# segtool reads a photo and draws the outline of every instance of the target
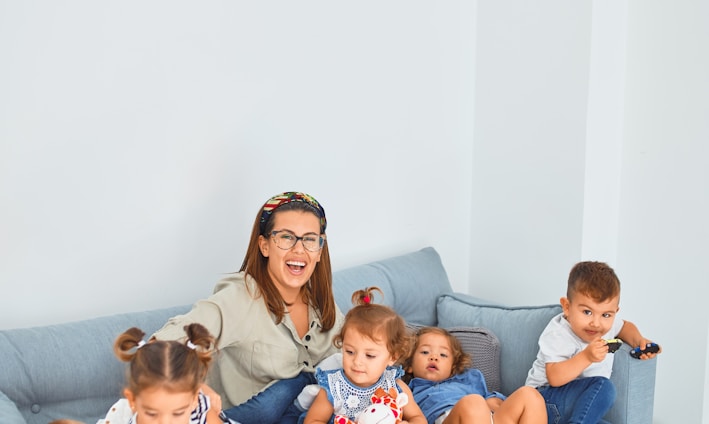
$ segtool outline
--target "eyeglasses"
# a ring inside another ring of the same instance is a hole
[[[316,252],[322,249],[325,241],[325,235],[311,234],[307,234],[300,237],[287,230],[282,230],[278,231],[272,231],[271,234],[277,247],[284,250],[288,250],[295,246],[298,241],[302,241],[302,244],[305,249],[312,252]]]

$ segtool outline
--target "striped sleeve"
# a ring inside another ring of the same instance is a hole
[[[198,402],[196,408],[192,411],[190,419],[190,424],[206,424],[207,414],[210,407],[209,399],[201,390],[198,394]]]

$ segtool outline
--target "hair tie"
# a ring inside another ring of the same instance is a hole
[[[272,214],[277,208],[285,204],[293,202],[301,202],[309,205],[315,209],[318,215],[320,223],[320,232],[324,234],[327,224],[323,207],[318,203],[316,199],[306,193],[298,192],[285,192],[274,196],[265,203],[262,209],[259,226],[261,234],[264,234],[266,225]]]
[[[195,350],[197,346],[190,341],[192,340],[187,340],[186,345],[189,348],[193,350]]]
[[[140,349],[142,347],[146,344],[145,340],[140,340],[137,344],[136,349]]]

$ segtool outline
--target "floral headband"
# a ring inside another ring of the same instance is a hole
[[[285,204],[293,202],[302,202],[307,204],[314,208],[320,220],[320,232],[325,233],[327,223],[323,207],[318,203],[316,199],[306,193],[298,192],[285,192],[274,196],[265,203],[262,209],[260,221],[260,231],[263,235],[266,225],[274,211],[279,207]]]

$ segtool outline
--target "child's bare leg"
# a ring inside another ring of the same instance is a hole
[[[523,386],[512,393],[500,406],[494,414],[494,424],[547,424],[547,418],[546,405],[544,399],[535,388],[527,386]]]
[[[444,420],[444,424],[490,424],[490,410],[485,400],[482,396],[475,394],[470,395],[467,395],[460,399],[451,410],[449,416]]]

